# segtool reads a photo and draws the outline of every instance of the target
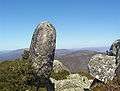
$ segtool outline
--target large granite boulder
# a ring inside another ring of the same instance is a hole
[[[51,23],[47,22],[43,22],[37,26],[34,33],[33,34],[31,43],[29,51],[30,52],[29,55],[29,60],[32,65],[32,66],[34,69],[34,75],[33,73],[37,87],[37,90],[35,91],[38,91],[40,84],[41,80],[44,81],[45,84],[47,88],[47,91],[53,91],[53,87],[51,87],[51,81],[49,80],[50,74],[51,70],[52,72],[53,66],[54,57],[56,42],[56,31],[54,27],[53,27]]]
[[[114,56],[110,56],[102,54],[96,54],[98,55],[94,55],[89,62],[88,66],[90,71],[90,74],[95,78],[105,83],[108,81],[113,79],[116,74],[115,73],[116,68],[117,68],[116,64],[116,60]]]

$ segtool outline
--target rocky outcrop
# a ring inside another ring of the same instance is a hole
[[[53,65],[53,69],[54,73],[62,72],[64,70],[68,71],[70,74],[70,71],[67,67],[63,65],[63,63],[58,60],[54,60]]]
[[[80,74],[71,74],[66,78],[68,79],[60,80],[55,80],[51,78],[51,79],[53,82],[54,84],[55,82],[55,91],[84,91],[84,89],[89,89],[89,88],[91,84],[91,82],[86,78],[88,77],[83,76],[78,75]]]
[[[41,80],[43,81],[44,79],[44,82],[47,88],[47,91],[53,91],[53,87],[52,87],[50,79],[49,81],[50,72],[52,71],[53,67],[54,56],[56,43],[56,31],[54,27],[48,22],[43,22],[37,26],[34,33],[33,34],[31,43],[29,51],[30,51],[29,61],[31,62],[32,66],[34,69],[34,74],[37,87],[37,91],[38,91],[40,84]]]
[[[97,79],[105,83],[109,80],[112,80],[113,79],[115,75],[115,71],[117,67],[116,65],[116,61],[114,56],[110,56],[101,54],[96,54],[98,55],[94,55],[91,60],[90,60],[88,65],[90,72],[91,75]]]

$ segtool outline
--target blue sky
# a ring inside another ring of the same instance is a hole
[[[120,0],[0,0],[0,50],[9,50],[16,49],[25,48],[29,47],[31,40],[32,34],[37,24],[45,20],[47,20],[51,22],[55,27],[57,31],[57,48],[73,48],[92,47],[107,46],[111,45],[112,42],[117,39],[120,38]]]

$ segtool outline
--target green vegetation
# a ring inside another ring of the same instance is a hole
[[[17,60],[13,61],[8,61],[0,62],[0,91],[23,91],[27,90],[31,91],[35,91],[35,87],[33,77],[33,69],[30,65],[30,63],[26,60],[22,61],[24,60]],[[120,91],[120,78],[116,77],[113,80],[106,84],[100,84],[96,86],[96,87],[91,90],[94,91]],[[66,78],[69,74],[69,72],[65,70],[62,71],[57,73],[51,72],[51,77],[57,80],[61,80],[66,79]],[[79,73],[80,75],[88,77],[88,79],[93,79],[93,77],[88,73],[84,71],[80,71]],[[40,91],[45,91],[47,90],[43,87],[44,88],[40,88]]]
[[[23,91],[27,90],[31,91],[35,91],[35,87],[33,77],[33,69],[30,65],[30,63],[26,60],[22,61],[24,60],[17,60],[13,61],[5,61],[0,63],[0,91]],[[57,80],[65,79],[68,74],[69,76],[69,72],[68,72],[64,70],[64,71],[56,73],[52,72],[51,73],[51,77]],[[46,91],[45,88],[40,88],[43,90],[41,91]]]
[[[0,63],[0,91],[24,91],[28,89],[33,89],[33,83],[30,84],[30,86],[28,85],[29,79],[30,81],[32,77],[31,72],[32,74],[32,69],[28,63],[27,61],[15,60],[17,61],[5,61]]]
[[[81,76],[85,76],[89,79],[93,79],[93,77],[87,72],[83,70],[80,70],[79,73]]]
[[[70,73],[68,71],[64,70],[62,71],[57,73],[51,72],[51,77],[55,79],[56,80],[60,80],[67,79],[67,77]]]

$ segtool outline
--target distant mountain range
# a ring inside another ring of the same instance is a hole
[[[102,47],[96,48],[98,47],[94,48],[96,47],[93,48],[91,47],[89,48],[73,49],[56,49],[55,54],[55,59],[59,60],[61,62],[67,67],[68,67],[69,70],[74,73],[77,72],[79,72],[81,70],[88,71],[88,67],[87,66],[88,62],[93,55],[100,53],[102,53],[109,49],[109,47]],[[20,58],[21,56],[21,54],[23,54],[24,49],[17,49],[19,50],[7,51],[0,51],[0,61],[10,60],[14,60]]]
[[[4,51],[0,51],[0,59],[1,61],[8,60],[13,60],[21,57],[22,52],[23,54],[24,49],[20,49],[16,50],[12,50]]]
[[[73,52],[81,50],[87,50],[91,51],[104,52],[110,48],[108,47],[88,47],[88,48],[74,49],[57,49],[55,53],[55,57],[59,58],[60,57],[67,54],[71,54]],[[23,54],[24,49],[19,49],[17,50],[12,50],[0,51],[0,58],[1,62],[3,60],[13,60],[21,57],[22,52]]]

